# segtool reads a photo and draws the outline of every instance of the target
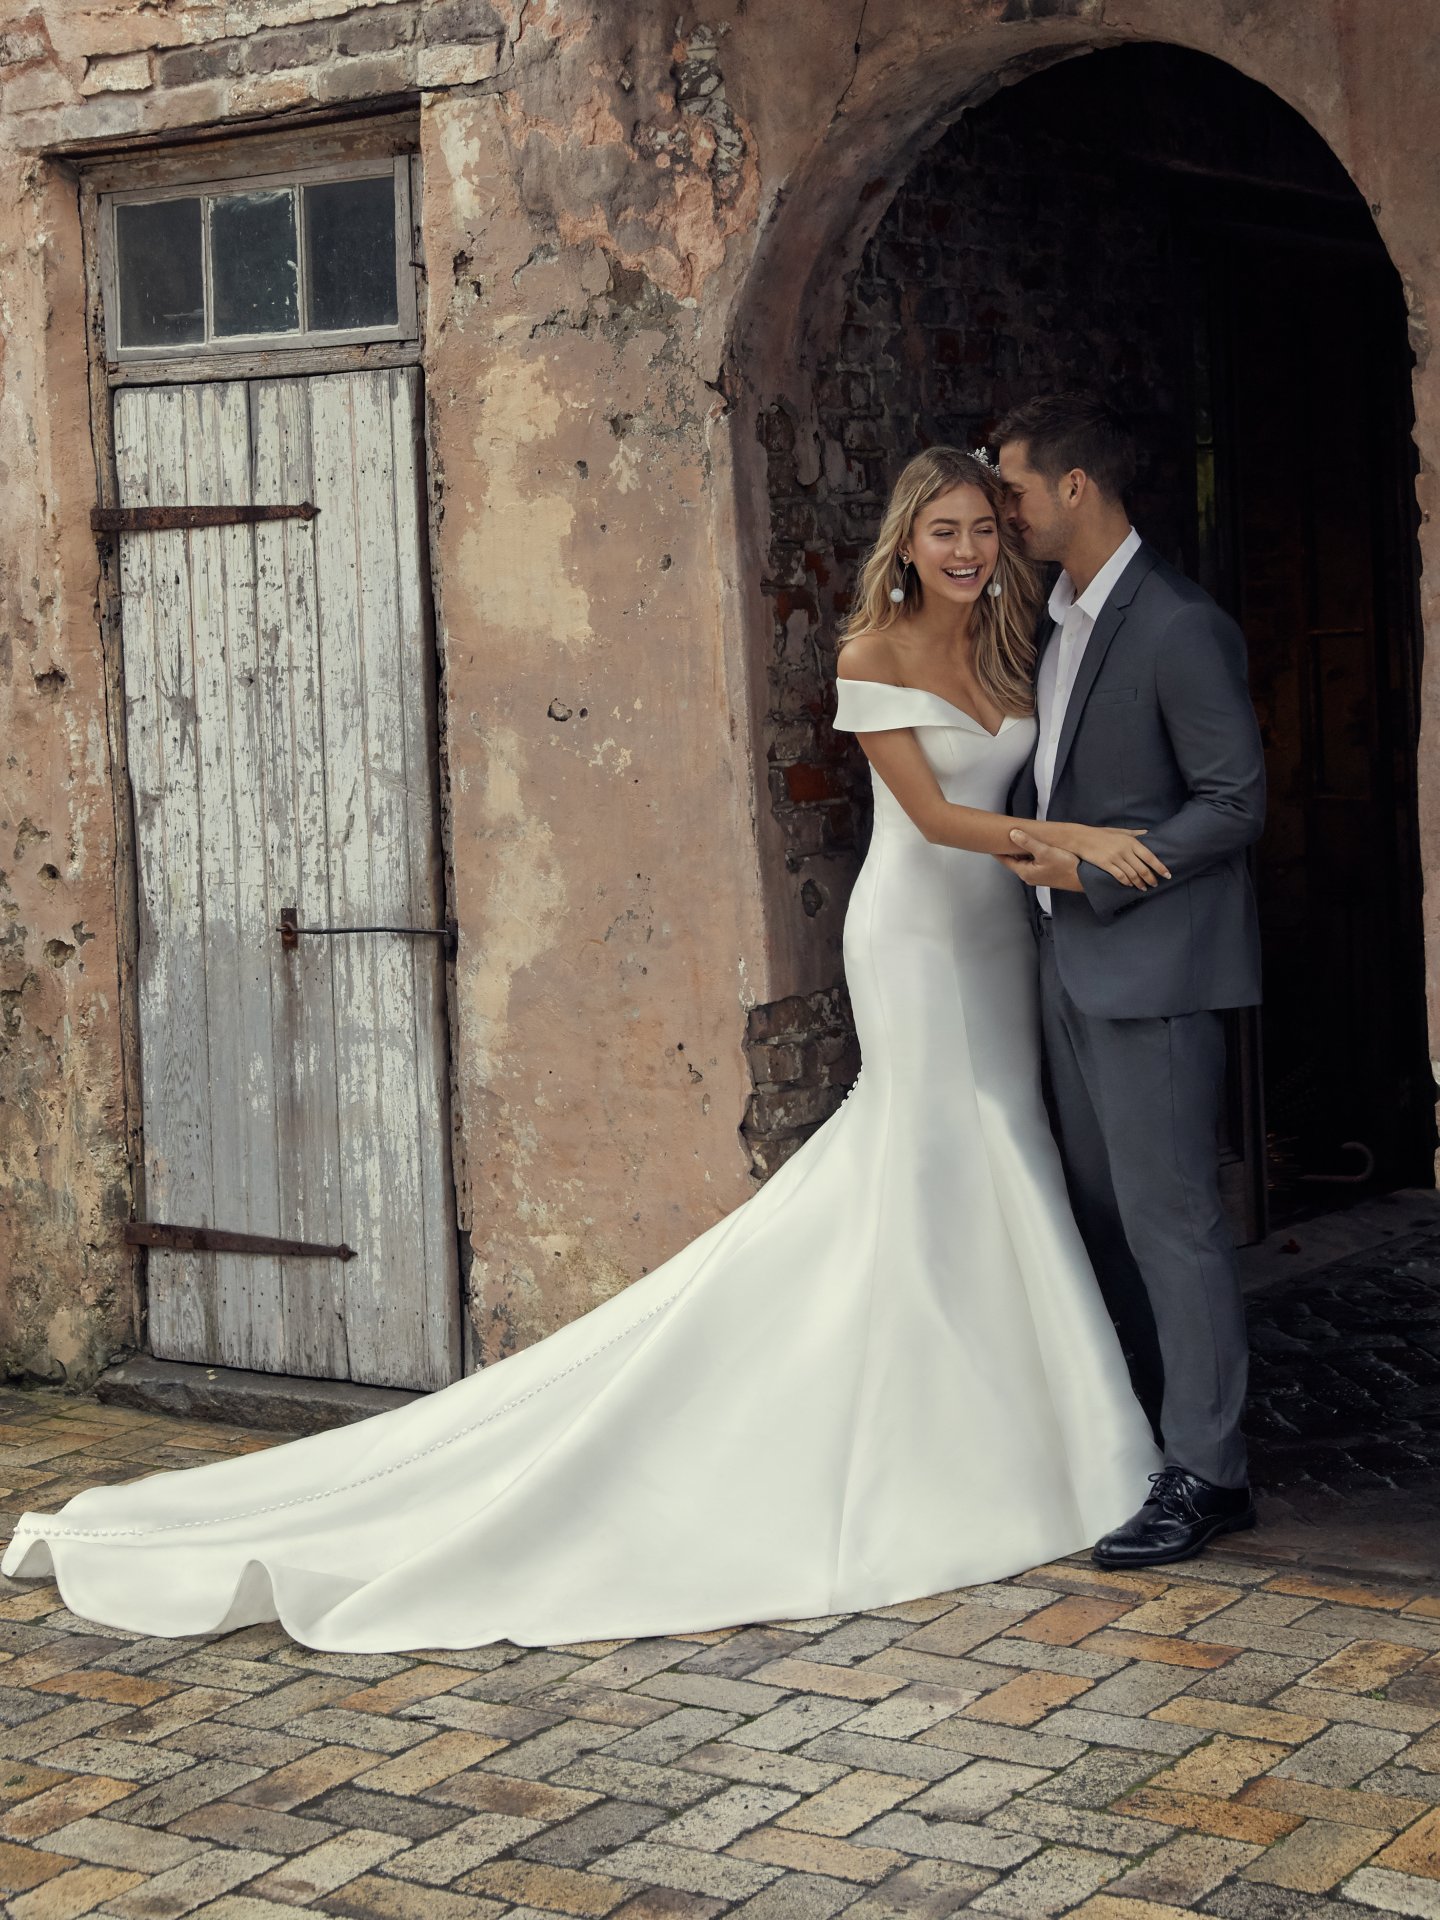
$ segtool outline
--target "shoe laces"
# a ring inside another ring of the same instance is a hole
[[[1198,1518],[1189,1476],[1182,1467],[1169,1466],[1148,1475],[1152,1490],[1148,1500],[1170,1516],[1192,1521]]]

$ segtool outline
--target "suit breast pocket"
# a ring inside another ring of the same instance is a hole
[[[1109,687],[1095,689],[1091,694],[1087,704],[1091,707],[1121,706],[1135,703],[1139,692],[1135,687]]]

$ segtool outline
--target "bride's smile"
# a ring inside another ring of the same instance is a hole
[[[988,497],[974,485],[953,487],[919,513],[912,533],[910,554],[922,594],[930,597],[930,602],[959,609],[973,606],[995,573],[999,557],[1000,539],[995,509]]]

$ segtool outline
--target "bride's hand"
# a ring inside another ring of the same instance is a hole
[[[1064,823],[1043,822],[1029,830],[1034,838],[1043,839],[1108,873],[1123,884],[1142,889],[1155,886],[1160,878],[1169,879],[1172,875],[1160,858],[1143,844],[1144,830],[1131,831]]]

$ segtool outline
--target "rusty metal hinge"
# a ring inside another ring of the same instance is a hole
[[[454,952],[458,944],[458,927],[456,922],[448,921],[440,926],[370,925],[330,926],[301,926],[298,921],[298,907],[288,906],[280,908],[276,928],[280,936],[282,948],[291,952],[298,947],[300,936],[344,936],[360,934],[393,934],[438,938],[445,943],[449,951]]]
[[[222,1252],[285,1257],[326,1257],[347,1261],[357,1257],[357,1251],[344,1243],[331,1244],[235,1231],[207,1226],[185,1226],[165,1223],[132,1221],[125,1224],[123,1235],[125,1244],[174,1251]]]
[[[90,519],[92,530],[101,534],[192,529],[294,519],[312,521],[320,511],[312,502],[279,504],[155,505],[121,508],[94,507]]]

